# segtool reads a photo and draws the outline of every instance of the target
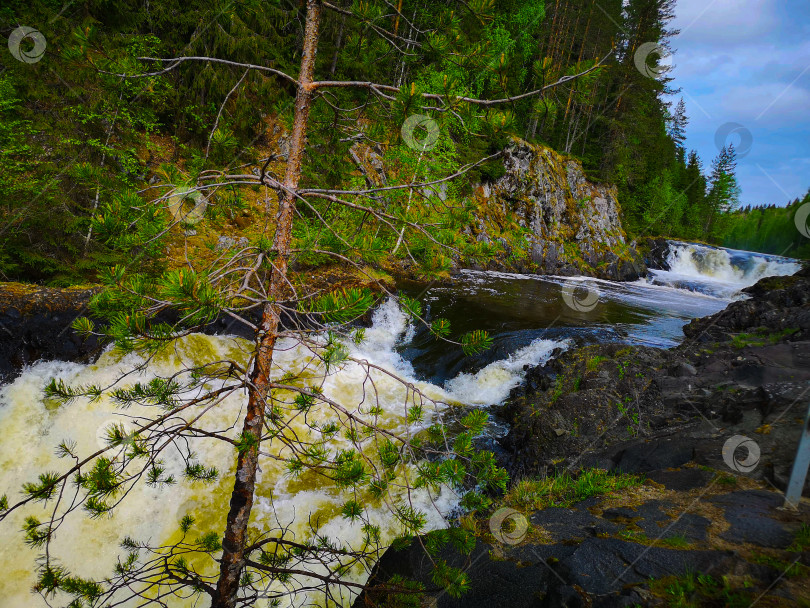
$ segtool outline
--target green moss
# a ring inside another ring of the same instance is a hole
[[[555,379],[555,383],[550,397],[550,404],[555,403],[562,395],[564,391],[565,383],[565,378],[561,375]]]
[[[714,606],[724,606],[728,608],[748,608],[756,597],[750,588],[754,585],[746,580],[743,584],[741,589],[734,588],[726,577],[718,580],[707,574],[689,573],[680,577],[671,576],[651,582],[650,589],[653,594],[661,597],[670,608],[694,608]]]
[[[622,358],[634,354],[635,350],[633,346],[629,346],[619,350],[615,352],[615,358],[617,359]]]
[[[636,530],[626,529],[619,532],[618,536],[622,539],[631,542],[642,544],[650,544],[650,539],[643,532]]]
[[[793,542],[788,550],[798,552],[804,551],[810,548],[810,524],[804,523],[796,534]]]
[[[780,342],[784,339],[798,332],[798,328],[790,328],[776,332],[772,332],[766,328],[761,328],[752,333],[742,333],[734,335],[732,339],[732,346],[738,349],[749,347],[761,347],[770,344],[776,344]]]
[[[769,566],[783,573],[786,578],[797,578],[799,577],[806,578],[810,577],[810,568],[793,560],[788,561],[760,552],[755,552],[748,560],[754,563],[761,564]]]
[[[683,548],[687,548],[690,546],[690,542],[688,540],[683,534],[677,534],[663,539],[662,538],[661,543],[669,547],[682,549]]]
[[[736,486],[737,482],[736,478],[734,476],[726,474],[718,474],[717,479],[718,482],[724,485],[732,486]]]

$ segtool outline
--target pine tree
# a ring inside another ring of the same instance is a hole
[[[740,189],[736,177],[736,153],[732,143],[723,148],[719,154],[712,162],[712,170],[708,180],[709,190],[706,198],[709,212],[705,228],[707,235],[714,239],[721,238],[727,229],[728,213],[736,209],[739,205]]]
[[[117,76],[123,83],[190,72],[193,65],[207,74],[203,82],[217,82],[214,70],[243,72],[230,87],[202,86],[200,101],[226,89],[208,125],[206,153],[187,159],[187,172],[165,165],[160,197],[139,207],[159,216],[168,203],[175,215],[171,224],[137,245],[160,246],[162,235],[187,223],[194,210],[183,207],[183,198],[237,196],[240,187],[262,191],[266,210],[265,232],[244,247],[221,255],[213,262],[186,261],[183,267],[156,274],[144,272],[127,230],[133,219],[121,211],[136,207],[131,194],[118,206],[105,204],[93,219],[96,234],[114,248],[129,248],[130,262],[107,269],[101,276],[107,289],[92,300],[91,311],[103,324],[80,318],[74,328],[148,359],[225,315],[255,332],[248,365],[236,358],[203,365],[187,365],[180,374],[123,387],[48,385],[47,394],[57,401],[111,397],[124,407],[149,407],[155,413],[138,417],[135,431],[111,427],[106,448],[86,457],[66,441],[58,450],[72,465],[59,473],[45,473],[25,488],[23,498],[4,506],[0,519],[35,502],[49,503],[52,515],[47,521],[29,519],[25,531],[30,544],[43,549],[37,591],[98,605],[163,594],[208,597],[215,608],[252,604],[264,589],[278,585],[267,600],[281,599],[306,587],[330,597],[359,589],[346,575],[353,568],[367,568],[380,551],[379,525],[361,497],[373,496],[400,526],[404,541],[424,531],[426,516],[411,501],[411,490],[472,487],[461,502],[470,511],[489,506],[488,492],[505,490],[507,477],[490,452],[473,450],[472,438],[483,429],[487,415],[477,411],[464,415],[452,435],[439,416],[442,405],[403,379],[405,428],[394,433],[381,424],[380,396],[372,378],[380,372],[366,361],[351,359],[346,344],[364,339],[356,323],[379,301],[369,289],[324,290],[297,280],[292,269],[334,260],[375,281],[373,269],[386,254],[425,278],[447,270],[451,258],[488,259],[502,252],[466,236],[459,229],[471,222],[472,205],[459,180],[500,155],[500,150],[466,163],[459,159],[451,138],[467,139],[475,151],[480,132],[493,142],[503,142],[514,126],[514,115],[500,108],[528,102],[579,74],[523,92],[521,79],[538,13],[536,3],[517,4],[518,14],[495,17],[492,2],[468,3],[458,12],[446,6],[401,3],[399,34],[389,31],[388,2],[364,2],[345,9],[319,0],[306,0],[305,6],[287,6],[289,23],[301,22],[299,67],[295,78],[279,67],[208,57],[145,58]],[[162,460],[167,450],[177,450],[185,463],[184,482],[212,483],[222,474],[185,445],[201,440],[226,442],[234,448],[234,483],[224,533],[208,530],[192,542],[193,514],[180,521],[179,542],[156,546],[146,539],[125,539],[123,557],[111,577],[93,581],[70,574],[58,565],[49,545],[61,524],[81,505],[91,517],[109,516],[137,483],[166,488],[181,481],[167,472]],[[361,548],[323,537],[314,527],[310,538],[290,538],[282,527],[254,534],[250,523],[260,459],[270,445],[282,449],[289,474],[329,480],[342,500],[341,512],[347,520],[363,522],[366,538]],[[280,168],[274,156],[245,164],[225,130],[235,114],[224,111],[247,78],[265,79],[294,92],[294,101],[281,108],[290,130],[287,159]],[[384,162],[398,169],[383,187],[355,177],[341,190],[321,181],[320,149],[329,148],[348,166],[349,146],[344,140],[381,148]],[[473,355],[488,348],[492,340],[481,330],[453,337],[447,319],[427,319],[419,302],[402,296],[399,304],[414,322],[426,323],[433,335]],[[362,400],[348,407],[331,399],[321,388],[327,377],[350,363],[364,372]],[[211,426],[206,416],[223,398],[246,392],[247,404],[232,433]],[[381,56],[401,55],[403,86],[346,77],[380,73]],[[283,368],[276,349],[286,339],[311,351],[313,362],[303,370]],[[454,598],[468,586],[463,572],[437,561],[437,578]],[[426,139],[399,141],[399,132],[412,114],[428,115]],[[470,530],[453,530],[453,543],[468,552],[474,544]],[[53,498],[71,484],[77,494],[69,505]],[[342,37],[325,34],[346,16]],[[349,49],[362,49],[353,65],[342,60]],[[393,582],[386,590],[412,592],[414,586]],[[420,71],[416,53],[436,62]],[[428,193],[443,183],[448,197]],[[303,423],[305,431],[291,432],[291,422]],[[346,441],[340,450],[331,443],[336,435]],[[433,421],[424,438],[414,432]],[[306,571],[311,582],[295,579]]]
[[[712,169],[709,179],[709,196],[712,201],[714,208],[717,212],[725,212],[735,209],[739,204],[739,187],[736,177],[736,152],[732,143],[721,150],[720,154],[712,161]]]

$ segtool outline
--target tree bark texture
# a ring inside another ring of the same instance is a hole
[[[321,0],[307,0],[307,13],[302,57],[295,104],[295,116],[290,142],[290,152],[278,208],[276,233],[274,239],[275,258],[269,286],[269,299],[264,306],[261,322],[256,334],[256,351],[248,394],[248,404],[243,426],[243,437],[252,436],[254,440],[250,449],[240,451],[237,458],[234,488],[232,493],[224,537],[219,579],[211,608],[233,608],[237,605],[240,579],[247,559],[245,552],[248,524],[253,504],[258,462],[259,443],[265,422],[265,409],[274,350],[279,328],[280,312],[276,303],[281,299],[286,280],[296,199],[306,141],[308,119],[313,97],[312,86],[322,10]]]

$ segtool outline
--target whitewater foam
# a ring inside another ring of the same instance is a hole
[[[232,359],[246,366],[252,344],[236,337],[193,335],[185,337],[142,369],[143,359],[135,354],[121,357],[109,350],[93,365],[43,361],[26,368],[18,378],[0,389],[0,495],[7,493],[12,504],[22,484],[34,480],[41,471],[63,471],[68,463],[55,457],[54,449],[64,438],[74,441],[81,456],[97,450],[100,435],[114,422],[132,422],[131,416],[153,416],[148,407],[133,406],[122,412],[107,396],[95,401],[81,398],[61,406],[44,397],[44,388],[53,377],[72,385],[126,386],[177,373],[190,365]],[[274,357],[274,376],[305,370],[306,384],[320,384],[324,394],[354,413],[368,412],[370,406],[380,404],[379,424],[393,432],[412,434],[434,422],[450,404],[483,405],[500,402],[523,377],[523,366],[542,362],[560,342],[538,340],[501,361],[496,361],[474,374],[462,374],[442,387],[418,380],[410,364],[396,352],[397,345],[410,341],[415,328],[392,298],[377,308],[361,345],[347,344],[352,361],[327,372],[309,349],[289,339],[279,341]],[[222,474],[213,486],[179,483],[168,491],[139,484],[110,517],[91,520],[79,513],[72,514],[56,534],[50,551],[75,575],[98,578],[110,575],[124,534],[156,544],[178,541],[178,522],[187,512],[197,517],[193,533],[222,532],[226,507],[233,483],[234,455],[231,444],[189,437],[189,443],[205,466],[216,466]],[[262,447],[276,458],[262,457],[251,526],[266,531],[289,525],[289,532],[299,539],[308,537],[310,517],[320,522],[319,533],[355,547],[363,546],[361,523],[352,524],[340,516],[340,506],[345,498],[338,489],[322,480],[289,478],[283,460],[288,454],[283,447],[270,443]],[[16,511],[0,524],[0,596],[6,606],[45,606],[31,591],[36,552],[24,544],[21,531],[24,515],[48,516],[48,511],[39,504]],[[426,531],[446,526],[445,516],[456,508],[460,497],[447,488],[436,494],[424,488],[410,491],[410,499],[427,517]],[[232,437],[239,433],[238,421],[247,399],[242,391],[231,394],[205,415],[206,429],[229,429]],[[360,497],[369,514],[382,525],[381,538],[383,547],[402,532],[384,505],[368,496]],[[422,424],[408,423],[407,408],[413,404],[413,387],[438,402],[435,408],[427,408]],[[181,480],[185,463],[178,453],[164,453],[166,472]],[[307,413],[309,423],[336,421],[335,411],[316,407]],[[328,445],[333,451],[351,447],[348,439],[339,434]],[[305,439],[312,432],[301,421],[290,422],[295,432]],[[368,576],[364,571],[352,571],[351,578],[360,583]],[[169,606],[188,606],[191,602],[178,599],[168,601]],[[226,382],[213,380],[208,386],[215,389]],[[411,388],[393,379],[390,374],[400,376]],[[344,604],[352,602],[351,594],[346,592]],[[410,469],[402,468],[401,475],[409,475]],[[363,364],[365,360],[383,371]],[[120,381],[122,372],[130,374]]]
[[[476,373],[461,373],[446,383],[445,388],[449,396],[456,401],[470,405],[483,405],[498,404],[507,398],[511,389],[519,385],[522,380],[525,366],[535,366],[548,360],[556,348],[566,349],[570,343],[566,340],[561,341],[542,339],[536,339],[529,345],[516,351],[505,359],[493,362]]]
[[[739,291],[766,277],[792,275],[802,267],[796,260],[775,256],[681,242],[670,242],[667,260],[670,270],[650,270],[651,281],[658,284],[703,293],[724,299],[731,300],[741,297]]]

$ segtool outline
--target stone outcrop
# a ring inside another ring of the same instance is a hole
[[[782,498],[779,493],[693,466],[650,474],[644,484],[629,495],[593,496],[573,505],[549,507],[520,515],[529,524],[526,535],[504,542],[490,534],[487,520],[481,521],[477,542],[466,556],[448,545],[429,558],[418,541],[403,549],[388,548],[372,573],[371,589],[361,594],[353,608],[376,608],[417,605],[444,608],[628,608],[642,606],[749,606],[758,602],[768,606],[803,606],[807,598],[806,582],[810,553],[794,541],[810,513],[810,507],[804,504],[798,512],[781,511]],[[436,589],[433,563],[442,560],[466,573],[469,590],[458,599]],[[419,603],[398,602],[376,585],[390,581],[395,576],[423,584],[425,592]]]
[[[666,270],[670,269],[669,259],[670,249],[670,240],[663,238],[646,237],[640,240],[639,249],[643,256],[644,261],[648,268]]]
[[[810,340],[810,265],[792,276],[778,276],[766,278],[741,291],[750,298],[733,302],[723,311],[714,316],[695,319],[683,328],[687,337],[700,342],[724,340],[736,333],[745,332],[758,332],[773,335],[790,332],[790,341]]]
[[[501,414],[513,426],[503,442],[512,471],[519,474],[551,473],[561,462],[634,472],[682,465],[691,460],[707,466],[725,467],[722,457],[723,443],[735,434],[753,438],[761,450],[761,461],[748,477],[765,480],[784,491],[807,409],[807,391],[810,384],[810,267],[793,276],[765,278],[745,291],[751,299],[735,302],[717,314],[694,320],[683,329],[688,339],[672,350],[617,344],[597,344],[569,350],[542,366],[528,371],[526,385],[515,390]],[[810,497],[810,478],[804,492]]]
[[[480,240],[494,240],[511,220],[531,231],[529,259],[518,270],[566,276],[583,274],[616,280],[634,280],[646,272],[644,262],[633,243],[629,243],[622,227],[616,186],[592,182],[587,178],[579,161],[559,154],[550,149],[516,139],[504,152],[505,174],[493,184],[482,184],[474,189],[478,205],[477,221],[470,231]]]

